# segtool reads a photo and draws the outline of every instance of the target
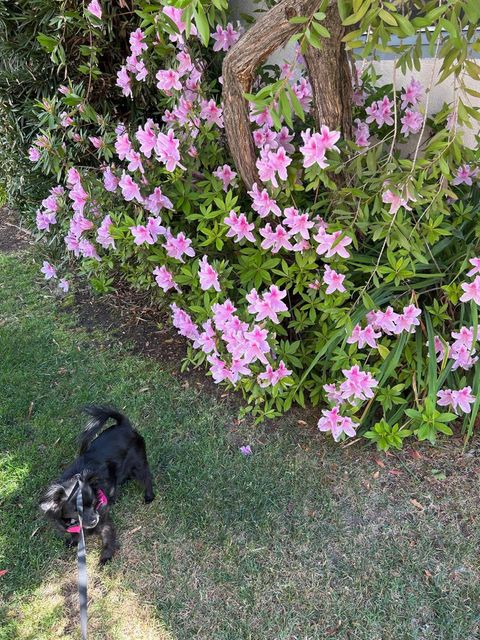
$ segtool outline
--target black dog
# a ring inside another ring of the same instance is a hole
[[[109,407],[89,406],[85,410],[91,417],[80,439],[80,455],[49,488],[40,502],[40,507],[60,531],[72,533],[68,542],[70,546],[78,543],[79,521],[76,506],[76,498],[80,485],[82,489],[83,509],[83,527],[86,533],[97,533],[101,536],[103,545],[99,564],[104,564],[112,558],[116,547],[115,530],[109,516],[110,505],[115,501],[119,486],[130,478],[137,480],[145,489],[144,497],[147,504],[154,499],[151,475],[147,459],[144,439],[132,426],[127,417]],[[117,423],[100,433],[105,424],[112,417]]]

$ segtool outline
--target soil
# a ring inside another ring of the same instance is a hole
[[[11,253],[25,248],[34,244],[31,232],[21,226],[18,218],[13,211],[7,208],[0,208],[0,252],[7,253]]]

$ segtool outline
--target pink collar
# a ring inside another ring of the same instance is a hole
[[[95,509],[98,509],[98,507],[108,505],[108,499],[106,495],[102,489],[99,489],[96,495],[97,499],[97,503]],[[76,525],[72,525],[65,530],[70,533],[80,533],[80,524]]]

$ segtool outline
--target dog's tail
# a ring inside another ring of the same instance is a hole
[[[80,454],[83,454],[96,436],[100,433],[107,421],[111,418],[115,420],[117,427],[127,427],[131,428],[131,424],[127,417],[112,407],[108,406],[101,406],[89,405],[84,408],[84,412],[88,414],[90,418],[85,428],[80,437]]]

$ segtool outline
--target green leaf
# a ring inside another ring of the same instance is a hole
[[[206,15],[201,2],[197,2],[196,8],[194,12],[194,16],[195,24],[197,28],[204,46],[207,46],[210,38],[210,29]]]

